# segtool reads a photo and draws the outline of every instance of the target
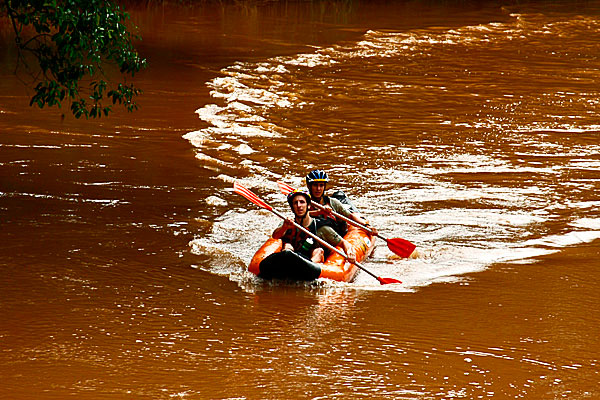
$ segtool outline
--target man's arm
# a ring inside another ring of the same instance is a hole
[[[286,218],[283,223],[279,227],[274,230],[272,234],[272,238],[277,239],[281,239],[284,235],[288,229],[290,229],[294,227],[294,223],[293,222],[290,218]]]
[[[356,262],[356,254],[353,246],[347,241],[340,236],[334,229],[329,226],[322,226],[317,232],[318,236],[334,247],[341,246],[351,262]]]
[[[354,248],[349,242],[342,238],[341,242],[340,243],[345,252],[348,257],[348,260],[353,263],[356,261],[356,254]]]
[[[367,220],[363,218],[357,213],[352,213],[346,209],[340,201],[334,198],[330,198],[332,208],[335,212],[360,224],[369,227],[371,231],[375,234],[377,233],[376,229],[370,226]]]

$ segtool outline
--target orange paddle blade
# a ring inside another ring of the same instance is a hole
[[[271,211],[273,210],[272,207],[262,200],[255,194],[248,189],[243,186],[236,181],[234,184],[234,191],[247,199],[253,203],[261,207]]]
[[[402,283],[402,282],[393,278],[386,278],[376,277],[376,278],[380,283],[382,285],[387,284],[398,283]]]
[[[279,186],[280,190],[283,194],[287,195],[295,190],[292,186],[280,181],[277,181],[277,185]]]
[[[412,254],[416,247],[414,244],[404,239],[398,238],[394,238],[392,239],[385,239],[390,250],[391,251],[399,256],[407,258]]]

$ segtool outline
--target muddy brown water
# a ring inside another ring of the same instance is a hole
[[[0,62],[0,316],[0,398],[13,399],[205,399],[360,398],[429,399],[472,398],[600,399],[599,373],[600,137],[598,120],[600,7],[596,2],[533,3],[514,6],[336,2],[281,2],[276,4],[149,8],[130,10],[145,40],[139,47],[151,66],[136,79],[145,91],[139,112],[93,121],[77,121],[56,111],[28,108],[28,92],[14,76],[13,52],[4,29]],[[421,257],[399,261],[381,241],[366,266],[381,276],[400,278],[404,284],[382,286],[364,272],[351,283],[318,282],[305,284],[263,282],[245,272],[249,259],[279,221],[231,191],[236,178],[281,211],[289,212],[275,182],[279,179],[300,187],[307,172],[314,167],[328,170],[332,187],[343,189],[385,237],[401,237],[417,244]]]

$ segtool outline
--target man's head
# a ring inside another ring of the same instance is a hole
[[[326,172],[322,170],[312,170],[306,177],[306,184],[311,196],[318,201],[323,195],[326,187],[326,185],[329,180]]]
[[[297,191],[297,190],[290,193],[287,197],[288,202],[292,210],[296,217],[300,218],[304,218],[308,212],[310,201],[310,196],[307,192],[303,191]]]

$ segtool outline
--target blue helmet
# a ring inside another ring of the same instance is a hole
[[[310,172],[309,172],[307,176],[306,177],[306,182],[307,186],[315,182],[328,182],[329,180],[326,172],[322,170],[314,170]]]
[[[288,204],[292,207],[293,198],[297,196],[298,195],[302,195],[306,200],[307,204],[310,204],[311,200],[309,193],[296,189],[288,194],[287,197]]]

